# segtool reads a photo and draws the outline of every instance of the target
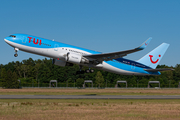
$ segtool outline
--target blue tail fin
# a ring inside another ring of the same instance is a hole
[[[164,54],[169,46],[169,44],[165,43],[163,43],[156,48],[147,54],[143,57],[136,62],[138,62],[150,67],[154,69],[155,69],[162,58]]]

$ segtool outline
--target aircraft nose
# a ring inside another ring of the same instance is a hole
[[[7,42],[7,38],[4,38],[4,41]]]
[[[8,41],[8,37],[5,37],[4,40],[6,43]]]
[[[10,40],[9,37],[5,37],[4,40],[6,43],[9,43]]]

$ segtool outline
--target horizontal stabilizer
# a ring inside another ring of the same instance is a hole
[[[166,71],[175,70],[171,68],[159,68],[157,69],[144,69],[145,71],[154,72],[162,71]]]

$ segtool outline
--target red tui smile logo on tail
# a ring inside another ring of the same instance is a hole
[[[152,60],[153,55],[149,55],[150,59],[150,61],[154,64],[155,64],[160,60],[158,59],[155,61]],[[158,56],[161,57],[161,55]]]

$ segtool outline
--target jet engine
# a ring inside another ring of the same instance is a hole
[[[82,63],[89,63],[89,60],[85,58],[80,55],[76,54],[67,53],[66,57],[65,55],[65,60],[68,62],[77,64]]]

